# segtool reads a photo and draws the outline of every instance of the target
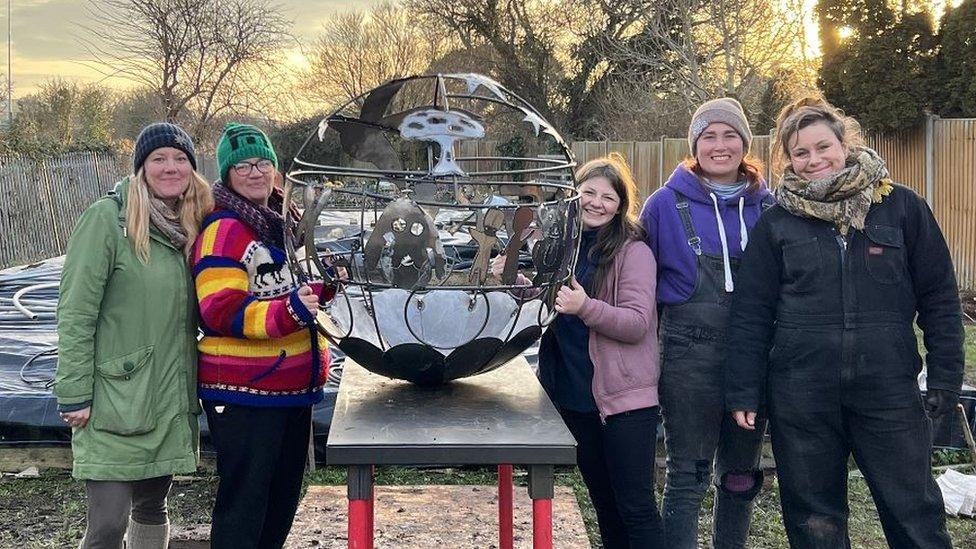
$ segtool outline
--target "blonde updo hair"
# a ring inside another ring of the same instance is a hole
[[[790,166],[789,144],[795,140],[796,134],[802,129],[815,123],[821,122],[827,125],[841,143],[849,149],[858,146],[863,146],[865,143],[860,124],[853,118],[845,115],[843,111],[832,105],[819,95],[807,95],[795,100],[783,108],[778,115],[775,133],[775,143],[772,150],[773,168],[781,172]]]

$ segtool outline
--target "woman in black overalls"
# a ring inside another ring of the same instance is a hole
[[[785,527],[794,548],[849,548],[847,487],[849,458],[853,456],[871,491],[890,548],[950,548],[941,494],[930,472],[931,426],[926,410],[934,417],[954,410],[961,387],[963,368],[963,334],[960,302],[948,247],[931,211],[917,194],[890,181],[883,159],[861,144],[857,124],[821,99],[809,97],[786,107],[778,119],[776,152],[783,157],[784,174],[776,191],[778,205],[770,209],[755,227],[739,275],[728,334],[737,344],[727,363],[727,402],[740,425],[750,430],[765,393]],[[928,393],[923,402],[916,379],[921,367],[913,321],[923,330],[926,350]]]
[[[754,499],[763,481],[759,466],[762,432],[748,432],[736,427],[724,405],[723,368],[727,345],[726,331],[736,268],[748,241],[748,232],[772,200],[761,176],[760,162],[747,155],[752,133],[741,107],[734,99],[724,98],[705,103],[696,112],[689,129],[689,143],[693,157],[678,166],[665,185],[650,197],[640,215],[658,264],[658,304],[661,311],[660,330],[662,361],[660,392],[668,455],[667,476],[662,512],[668,546],[675,549],[696,549],[701,502],[714,476],[717,493],[714,514],[713,545],[717,548],[744,548]]]

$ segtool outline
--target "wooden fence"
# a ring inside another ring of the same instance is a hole
[[[34,159],[17,156],[0,156],[0,268],[61,254],[74,223],[84,208],[130,171],[129,158],[117,158],[108,153],[71,153],[56,158]],[[894,180],[911,188],[929,202],[946,236],[961,287],[976,291],[976,119],[941,119],[933,117],[917,130],[895,135],[870,136],[867,143],[885,159]],[[614,141],[579,141],[571,144],[578,163],[616,151],[622,154],[633,168],[643,198],[662,185],[678,163],[689,154],[685,138],[663,138],[657,141],[632,142]],[[769,176],[770,136],[754,136],[751,152],[765,162]],[[214,179],[214,158],[198,156],[198,164],[207,178]],[[480,149],[463,151],[462,156],[492,155],[496,152]]]
[[[39,159],[15,155],[0,157],[0,230],[3,244],[0,248],[0,268],[38,260],[62,254],[69,235],[76,221],[85,208],[112,186],[126,170],[127,161],[120,161],[110,154],[86,152]]]

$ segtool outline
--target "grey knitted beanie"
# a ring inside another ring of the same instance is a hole
[[[743,152],[748,152],[752,139],[752,135],[747,118],[740,103],[732,98],[718,98],[704,103],[697,109],[692,118],[688,133],[688,142],[692,155],[696,155],[696,148],[697,140],[710,124],[718,122],[728,124],[742,137],[744,148]]]

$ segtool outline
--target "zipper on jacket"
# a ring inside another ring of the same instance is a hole
[[[836,240],[840,249],[840,258],[842,270],[844,268],[846,261],[846,255],[848,243],[845,237],[840,234],[835,235],[835,240]]]

